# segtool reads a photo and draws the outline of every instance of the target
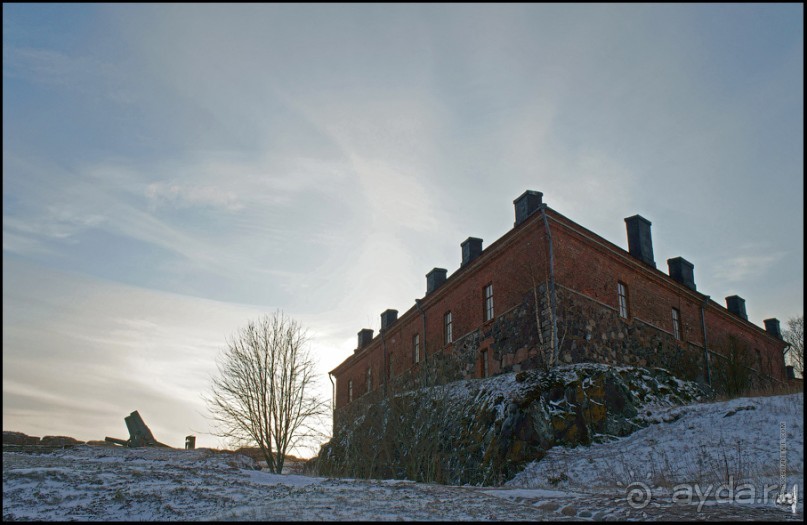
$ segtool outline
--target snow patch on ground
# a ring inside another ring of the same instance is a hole
[[[250,457],[207,450],[139,449],[79,446],[42,453],[21,452],[3,448],[3,520],[91,521],[310,520],[314,521],[445,520],[505,521],[528,520],[803,520],[803,393],[789,396],[747,398],[653,410],[649,416],[662,422],[610,442],[571,449],[553,447],[543,461],[533,463],[504,487],[448,486],[397,480],[374,481],[271,474],[262,470]],[[772,504],[724,504],[712,498],[699,504],[682,504],[670,498],[672,483],[706,483],[727,473],[754,484],[778,481],[781,424],[784,428],[787,457],[788,488],[798,484],[799,500],[796,515],[788,508]],[[628,499],[630,483],[646,482],[653,492],[645,507],[635,508]]]
[[[744,484],[752,486],[761,495],[766,485],[780,485],[780,445],[782,436],[786,452],[786,470],[788,491],[796,484],[800,493],[798,509],[803,509],[804,447],[803,393],[783,396],[740,398],[720,403],[700,403],[691,405],[656,409],[645,414],[647,418],[658,422],[624,437],[597,444],[572,448],[553,447],[541,461],[533,462],[505,485],[511,487],[593,492],[613,491],[640,482],[648,486],[654,495],[671,495],[679,485],[699,485],[704,494],[709,485],[714,489],[722,484],[732,483],[735,488]]]

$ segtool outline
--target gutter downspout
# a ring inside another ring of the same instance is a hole
[[[708,348],[707,335],[705,320],[705,308],[710,298],[707,294],[700,308],[703,338],[704,358],[705,372],[707,385],[711,387],[710,357]]]
[[[384,368],[383,372],[384,384],[384,396],[387,397],[387,384],[389,379],[390,371],[388,363],[388,357],[386,344],[384,335],[386,330],[378,330],[381,336],[383,351],[383,356]]]
[[[331,372],[328,372],[328,376],[330,381],[332,385],[332,404],[331,402],[332,415],[333,433],[335,436],[336,418],[335,416],[336,412],[336,400],[335,393],[336,395],[335,384]]]
[[[557,306],[554,273],[554,260],[552,236],[547,217],[545,212],[547,204],[543,204],[541,208],[541,213],[548,239],[549,263],[549,277],[550,295],[552,322],[552,361],[549,366],[553,366],[559,360],[559,354],[557,328],[557,316],[556,314]]]
[[[426,347],[426,320],[425,311],[421,307],[421,303],[420,299],[415,298],[415,304],[422,317],[423,333],[423,343],[422,347],[423,351],[423,360],[425,361],[427,356]]]
[[[792,349],[792,344],[784,340],[785,345],[782,351],[783,363],[784,367],[784,371],[785,383],[789,380],[787,373],[787,366],[788,368],[786,356],[788,352]],[[794,379],[796,374],[794,372]],[[795,366],[793,370],[795,371]],[[802,375],[803,377],[803,370]]]

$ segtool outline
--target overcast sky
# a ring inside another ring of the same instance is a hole
[[[651,221],[656,266],[666,273],[666,259],[681,256],[693,263],[697,288],[722,304],[728,295],[742,295],[753,323],[775,316],[783,322],[802,313],[804,240],[803,5],[539,5],[331,5],[101,5],[3,4],[3,429],[84,439],[128,438],[123,418],[138,409],[160,442],[182,447],[185,435],[196,434],[198,446],[214,446],[202,398],[226,338],[260,315],[281,309],[307,327],[320,365],[321,388],[330,397],[329,371],[353,352],[360,328],[378,329],[382,310],[406,311],[426,290],[425,274],[436,266],[456,271],[461,259],[460,243],[472,235],[488,246],[514,225],[513,200],[527,189],[541,191],[548,206],[626,249],[625,217],[639,213]]]

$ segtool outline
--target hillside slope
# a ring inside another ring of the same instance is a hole
[[[760,486],[780,484],[780,452],[784,450],[787,487],[797,484],[803,491],[804,449],[803,393],[779,396],[740,398],[718,403],[701,403],[665,409],[654,414],[660,422],[611,442],[576,448],[554,447],[541,461],[532,463],[506,484],[513,487],[590,491],[628,485],[633,482],[644,482],[657,494],[670,494],[676,485],[697,483],[705,487],[731,483],[736,486],[748,483]]]
[[[334,437],[322,449],[317,459],[318,472],[322,475],[346,477],[391,478],[457,484],[499,485],[520,471],[527,463],[540,458],[553,446],[587,444],[629,434],[653,421],[653,412],[656,408],[686,404],[700,399],[703,393],[696,384],[679,380],[661,368],[615,367],[600,364],[586,363],[558,367],[546,372],[534,370],[503,374],[482,380],[468,380],[380,397],[369,396],[357,400],[340,413]]]

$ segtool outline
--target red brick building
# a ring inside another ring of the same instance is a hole
[[[427,274],[427,294],[398,318],[396,309],[382,312],[380,333],[374,337],[372,329],[360,330],[355,353],[329,373],[335,378],[335,406],[336,410],[365,394],[404,378],[412,371],[439,361],[451,363],[444,380],[479,377],[555,364],[590,362],[665,368],[681,379],[695,380],[720,390],[785,381],[784,346],[777,318],[766,319],[764,330],[747,320],[744,300],[737,296],[726,297],[726,308],[696,290],[693,265],[680,257],[667,260],[669,275],[655,267],[649,221],[637,215],[626,219],[629,251],[623,250],[542,203],[542,192],[528,191],[515,200],[515,226],[484,250],[481,239],[471,237],[462,243],[462,266],[448,277],[445,269],[436,268]]]

